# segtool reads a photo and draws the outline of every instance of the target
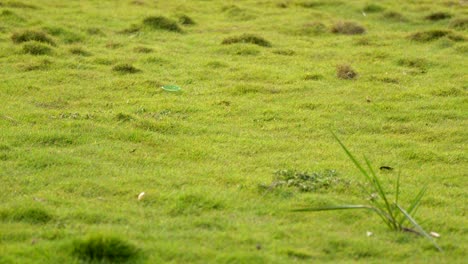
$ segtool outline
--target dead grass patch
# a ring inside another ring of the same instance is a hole
[[[331,31],[333,33],[337,34],[352,35],[356,35],[363,34],[367,31],[364,27],[357,23],[352,21],[338,21],[332,26]]]

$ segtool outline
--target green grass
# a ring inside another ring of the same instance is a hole
[[[60,0],[14,1],[0,0],[0,179],[2,183],[0,213],[0,263],[79,263],[87,260],[75,249],[89,241],[100,241],[99,247],[127,246],[138,255],[124,260],[136,263],[267,263],[312,262],[463,263],[466,258],[467,232],[466,212],[467,140],[466,22],[467,7],[456,1],[285,1],[112,1],[69,1],[66,5]],[[333,130],[353,153],[367,153],[375,168],[388,166],[396,169],[381,172],[382,185],[394,184],[401,168],[402,204],[408,204],[424,184],[429,184],[415,219],[427,230],[442,234],[436,241],[445,252],[440,253],[422,237],[404,232],[391,232],[373,212],[349,210],[337,213],[301,214],[290,212],[291,208],[318,207],[334,204],[356,204],[368,197],[359,187],[364,182],[330,134]],[[322,172],[333,169],[344,183],[334,183],[309,191],[285,186],[266,191],[258,186],[270,186],[276,172],[283,170],[294,172]],[[340,21],[352,21],[365,29],[365,34],[351,35],[333,33],[332,28]],[[338,78],[336,65],[349,65],[358,76],[350,81]],[[182,91],[170,92],[160,88],[166,85],[177,85]],[[451,15],[443,19],[427,19],[437,13]],[[222,41],[235,37],[241,40],[224,46]],[[106,262],[112,253],[94,260]],[[192,19],[196,24],[187,24],[182,16]],[[258,45],[258,40],[266,41],[272,46]],[[140,192],[146,193],[142,200],[136,199]],[[45,48],[46,52],[26,52]],[[367,230],[375,235],[366,237]]]

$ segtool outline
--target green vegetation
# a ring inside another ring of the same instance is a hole
[[[67,1],[55,0],[0,0],[0,199],[0,263],[464,263],[467,258],[466,184],[468,156],[466,152],[467,128],[467,6],[460,1],[279,0],[208,1],[98,0]],[[367,153],[382,189],[369,193],[375,186],[356,171],[329,131],[344,141],[351,153]],[[324,213],[292,213],[291,208],[318,208],[333,205],[375,205],[373,199],[397,220],[396,229],[388,227],[373,210],[347,210]],[[439,252],[426,238],[408,230],[423,234],[418,226],[441,235],[433,238],[443,252]],[[394,187],[399,177],[401,183],[397,206]],[[411,206],[418,196],[417,215]],[[419,195],[427,183],[427,193]]]

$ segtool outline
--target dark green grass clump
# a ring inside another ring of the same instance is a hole
[[[398,22],[406,22],[407,20],[407,18],[402,14],[398,12],[394,11],[388,11],[384,13],[383,12],[382,18],[388,20]]]
[[[143,22],[144,25],[152,29],[158,30],[162,30],[174,32],[182,32],[182,30],[176,22],[172,20],[162,16],[152,16],[144,19]]]
[[[468,18],[457,18],[459,19],[454,19],[450,21],[449,26],[451,28],[458,30],[468,30]]]
[[[133,50],[138,53],[149,53],[153,52],[153,49],[147,47],[141,46],[137,46],[139,47],[135,47]]]
[[[126,73],[131,74],[140,72],[141,70],[137,68],[130,64],[119,64],[117,65],[116,65],[111,69],[115,72],[122,73]]]
[[[15,32],[11,37],[12,41],[17,44],[30,41],[34,41],[46,43],[51,45],[55,45],[55,43],[51,37],[46,33],[42,31],[32,30],[25,30],[23,31]]]
[[[449,38],[450,40],[457,41],[463,41],[464,37],[453,33],[452,31],[448,30],[442,30],[434,29],[436,30],[432,30],[417,32],[412,34],[408,37],[412,40],[420,42],[428,42],[436,40],[445,37]]]
[[[136,258],[139,254],[139,249],[132,244],[120,238],[112,236],[94,235],[82,240],[78,240],[73,243],[73,255],[84,261],[104,263],[123,263]]]
[[[357,73],[350,65],[346,64],[340,64],[342,65],[337,65],[336,69],[337,73],[337,77],[340,79],[350,80],[355,78],[359,75]]]
[[[452,17],[453,16],[449,13],[445,12],[435,12],[430,14],[425,17],[426,20],[435,21],[437,21],[447,19]]]
[[[381,12],[385,10],[385,8],[379,5],[375,4],[371,3],[373,4],[367,4],[367,5],[363,7],[363,11],[367,13],[374,13]]]
[[[32,224],[45,224],[53,219],[52,215],[45,210],[40,208],[16,208],[13,210],[0,211],[0,220],[7,221],[20,222],[24,222]]]
[[[243,34],[243,35],[232,37],[227,38],[222,41],[222,44],[226,45],[238,43],[244,43],[253,44],[264,47],[272,47],[271,43],[262,37],[252,34]]]
[[[364,27],[357,23],[352,21],[339,21],[332,26],[331,31],[331,32],[336,34],[353,35],[363,34],[367,31]]]
[[[36,55],[50,55],[52,52],[53,51],[51,47],[47,45],[45,45],[41,43],[36,41],[31,41],[33,42],[28,42],[23,45],[22,49],[23,53],[27,54]]]
[[[189,26],[192,25],[196,25],[196,22],[190,17],[186,15],[183,15],[179,16],[179,23],[183,25]]]
[[[0,6],[4,6],[14,8],[32,9],[38,9],[38,7],[30,4],[22,3],[24,2],[14,1],[11,1],[7,2],[0,2]]]

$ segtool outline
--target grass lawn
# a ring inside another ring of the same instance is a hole
[[[467,218],[468,62],[468,5],[465,1],[445,0],[379,1],[361,0],[241,0],[237,1],[73,0],[0,0],[0,263],[80,263],[84,262],[175,263],[364,263],[462,263],[467,260],[468,224]],[[415,218],[425,230],[440,233],[436,241],[444,251],[439,253],[428,240],[409,232],[393,232],[371,211],[291,212],[298,208],[365,203],[370,197],[360,189],[366,183],[333,136],[333,131],[360,160],[366,154],[389,191],[401,171],[401,202],[405,207],[426,183],[428,188]],[[176,85],[182,90],[173,92],[160,88],[166,85]]]

